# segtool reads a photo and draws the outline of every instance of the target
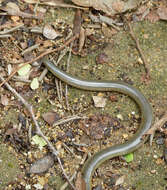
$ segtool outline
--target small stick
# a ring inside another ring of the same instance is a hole
[[[32,134],[31,136],[32,132],[32,125],[30,124],[28,128],[28,135],[29,143],[31,143],[31,142]]]
[[[57,92],[59,102],[61,103],[61,99],[60,95],[59,84],[58,79],[55,79],[55,81]]]
[[[68,183],[66,181],[60,188],[60,190],[64,190],[68,187]],[[77,172],[76,170],[69,180],[72,182],[75,177],[76,177],[77,173]]]
[[[78,165],[76,167],[77,171],[79,167],[79,165],[80,165],[83,165],[87,157],[87,153],[86,152],[83,156],[82,160],[81,160],[80,164]],[[65,183],[61,186],[60,190],[63,190],[67,188],[68,184],[67,182]],[[71,175],[70,181],[72,181],[75,177],[76,179],[77,173],[77,172],[76,170],[72,176]]]
[[[42,72],[40,76],[39,77],[38,81],[41,82],[44,78],[48,71],[48,69],[46,67]]]
[[[63,99],[63,95],[62,84],[61,80],[58,81],[59,85],[60,97],[61,103]]]
[[[80,119],[85,119],[88,117],[75,115],[73,116],[69,116],[65,118],[59,120],[54,123],[53,126],[57,126],[58,125],[63,124],[70,121]]]
[[[78,38],[78,34],[77,34],[65,42],[62,46],[55,49],[51,49],[47,51],[42,53],[38,56],[30,61],[26,62],[20,66],[19,66],[15,69],[14,70],[9,76],[8,78],[3,81],[0,85],[0,87],[6,82],[7,82],[15,75],[18,70],[28,64],[30,64],[49,54],[54,52],[59,51],[63,49],[73,41],[77,38]]]
[[[66,179],[70,185],[74,190],[76,190],[76,189],[72,183],[71,183],[69,178],[66,173],[64,169],[60,158],[59,157],[58,152],[51,143],[48,139],[43,133],[41,130],[39,125],[35,117],[35,116],[32,105],[29,104],[16,90],[9,85],[9,83],[5,83],[5,85],[9,91],[10,91],[22,102],[29,112],[34,123],[36,128],[36,134],[37,134],[43,138],[46,142],[49,148],[52,152],[53,154],[57,159],[64,175]],[[0,78],[3,82],[4,80],[4,79],[1,75]]]
[[[64,143],[61,145],[63,145],[65,149],[69,152],[75,157],[76,157],[76,156],[72,150]]]
[[[58,79],[55,79],[56,86],[58,97],[60,103],[62,103],[62,91],[61,80],[60,83]],[[56,62],[53,60],[54,64],[57,66],[61,60],[62,60],[65,55],[66,55],[67,51],[68,48],[66,48],[62,51],[61,52]]]
[[[25,25],[23,24],[21,24],[8,30],[2,31],[1,30],[0,35],[2,35],[10,33],[14,31],[15,31]]]
[[[3,34],[5,35],[0,35],[0,38],[8,38],[12,36],[13,35],[7,34]]]
[[[35,49],[37,49],[40,45],[40,43],[36,44],[32,46],[31,46],[23,51],[22,51],[21,55],[23,55],[34,50]]]
[[[140,47],[139,40],[136,38],[131,25],[127,20],[126,22],[128,26],[130,31],[129,31],[132,38],[135,42],[136,43],[136,47],[140,55],[143,62],[146,74],[146,78],[149,79],[150,79],[149,69],[148,68],[148,64],[145,57],[143,52],[141,48]]]
[[[150,145],[152,145],[153,138],[156,130],[161,130],[161,128],[167,121],[167,112],[165,112],[165,113],[162,117],[161,119],[160,119],[156,122],[155,123],[148,131],[147,134],[151,135],[150,138]]]
[[[16,77],[16,76],[11,79],[14,81],[27,83],[31,83],[31,80],[26,79],[19,77]]]
[[[69,106],[68,95],[68,86],[66,83],[65,90],[65,97],[67,110],[69,110]],[[71,51],[72,53],[71,49],[72,51],[73,41],[70,46],[68,59],[67,62],[67,70],[66,70],[68,74],[69,70],[69,66],[71,57]]]

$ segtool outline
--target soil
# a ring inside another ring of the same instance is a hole
[[[143,76],[145,73],[144,65],[139,61],[140,57],[135,45],[128,32],[123,30],[116,34],[111,38],[103,34],[100,29],[96,34],[97,41],[87,49],[87,56],[83,57],[72,55],[70,61],[70,67],[69,71],[72,75],[87,79],[98,80],[122,80],[131,84],[140,90],[148,100],[153,108],[154,118],[159,117],[166,111],[167,103],[166,95],[167,91],[167,41],[166,22],[160,21],[153,23],[146,21],[131,24],[136,36],[139,40],[142,49],[147,60],[151,78],[146,84],[143,80]],[[68,88],[69,94],[70,111],[66,110],[64,100],[62,106],[55,97],[55,89],[45,92],[41,83],[40,88],[33,92],[34,97],[28,99],[34,106],[40,116],[47,111],[54,110],[62,116],[81,113],[89,117],[95,114],[108,114],[114,118],[118,118],[120,114],[122,119],[120,122],[123,127],[112,131],[109,138],[100,140],[92,140],[79,129],[80,122],[53,127],[47,125],[41,117],[39,119],[43,132],[53,140],[60,133],[65,134],[70,131],[73,135],[73,138],[63,139],[75,153],[79,161],[68,153],[62,153],[64,164],[68,174],[71,175],[76,170],[75,166],[80,163],[84,151],[79,152],[79,148],[75,148],[70,144],[74,141],[78,143],[86,143],[90,142],[92,146],[88,148],[88,152],[94,153],[104,147],[121,143],[130,137],[140,124],[139,120],[140,112],[136,104],[129,98],[121,94],[113,93],[102,93],[103,96],[107,98],[107,105],[103,108],[95,108],[91,96],[99,94],[96,92],[90,92],[84,91],[71,87]],[[134,160],[129,163],[117,158],[106,161],[97,171],[93,181],[94,186],[102,183],[106,190],[114,188],[109,181],[113,173],[125,177],[122,187],[131,190],[163,190],[167,189],[167,166],[163,158],[163,151],[164,145],[156,145],[155,140],[160,136],[164,136],[157,131],[151,147],[147,141],[141,148],[134,152]],[[0,189],[11,189],[12,185],[6,186],[15,180],[16,176],[25,176],[17,181],[29,178],[24,173],[25,168],[29,166],[26,160],[29,154],[25,148],[21,153],[15,152],[15,147],[8,143],[2,138],[3,141],[0,147],[0,167],[1,171],[0,178]],[[47,181],[48,189],[59,189],[64,180],[57,162],[53,168],[43,175]],[[52,9],[44,22],[48,22],[57,18],[61,19],[71,25],[73,20],[74,11],[71,9]],[[1,108],[0,126],[4,129],[10,122],[14,125],[18,125],[17,117],[18,113],[17,109],[11,107],[10,109]],[[110,60],[106,63],[102,64],[96,64],[96,56],[104,52]],[[31,161],[37,159],[46,153],[47,149],[41,150],[32,148],[30,151],[35,155]],[[31,175],[33,183],[40,183],[39,176]],[[117,101],[111,101],[109,96],[116,96]],[[54,76],[50,73],[46,76],[53,81]],[[24,184],[28,189],[28,179]],[[66,55],[62,62],[62,65],[67,59]],[[1,137],[3,137],[4,130],[1,130]],[[35,187],[31,184],[32,189]],[[59,140],[55,140],[55,144]]]

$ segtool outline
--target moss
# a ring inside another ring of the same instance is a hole
[[[0,158],[0,183],[1,181],[0,185],[0,189],[2,189],[10,182],[14,181],[14,180],[20,172],[19,165],[16,157],[11,153],[9,151],[6,147],[5,145],[1,144],[0,145],[0,153],[1,151]]]

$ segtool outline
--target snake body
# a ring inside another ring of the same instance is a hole
[[[113,91],[125,94],[127,95],[135,101],[139,107],[141,112],[141,123],[139,129],[131,139],[123,144],[116,145],[102,150],[96,153],[86,161],[85,165],[83,166],[82,173],[86,186],[86,190],[91,190],[92,188],[91,178],[95,170],[99,165],[105,161],[114,157],[127,154],[134,151],[135,150],[143,143],[143,139],[142,138],[143,136],[150,127],[152,123],[153,118],[152,109],[144,95],[135,88],[128,84],[123,82],[107,81],[103,81],[85,80],[78,78],[64,72],[58,68],[48,60],[44,60],[44,64],[48,69],[50,71],[58,78],[68,84],[74,87],[81,89],[92,91]]]

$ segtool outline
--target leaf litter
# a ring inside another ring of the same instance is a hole
[[[100,23],[106,23],[105,27],[111,29],[108,27],[112,25],[113,20],[115,24],[120,22],[114,21],[118,19],[117,18],[116,14],[129,10],[132,8],[137,8],[138,1],[135,5],[135,2],[137,1],[125,1],[127,2],[119,1],[112,1],[112,5],[110,1],[97,1],[99,2],[93,1],[89,1],[87,5],[86,2],[76,1],[74,0],[73,2],[80,6],[93,7],[97,11],[95,14],[100,10],[104,14],[98,14],[97,18],[101,17]],[[48,41],[45,41],[41,36],[37,36],[37,37],[33,39],[34,42],[40,44],[40,47],[30,53],[27,57],[31,59],[36,55],[36,51],[44,51],[46,47],[52,48],[57,45],[57,41],[51,42],[50,40],[56,39],[60,40],[60,43],[63,43],[63,38],[65,34],[69,32],[69,25],[62,25],[61,21],[58,29],[60,35],[56,36],[57,34],[55,28],[50,28],[46,25],[43,26],[46,27],[46,37]],[[107,121],[111,119],[107,118],[99,119],[102,116],[92,116],[93,120],[92,124],[90,121],[85,122],[84,127],[86,132],[91,138],[98,139],[103,139],[105,135],[109,135],[112,129],[112,128],[109,124],[104,122],[103,119]],[[82,16],[79,17],[78,25],[75,22],[74,26],[80,26],[79,27],[78,33],[82,34],[80,38],[80,45],[78,47],[78,41],[75,46],[79,48],[77,54],[81,53],[81,55],[86,56],[82,52],[88,47],[87,44],[88,40],[93,38],[96,33],[96,29],[87,36],[83,35],[85,32],[85,27],[86,26],[82,27],[83,22],[88,22],[87,18],[82,20]],[[7,12],[7,14],[12,15],[18,16],[18,18],[11,17],[12,22],[17,22],[19,17],[21,17],[19,22],[25,18],[36,18],[33,13],[27,15],[24,11],[19,11],[25,8],[20,8],[14,4],[14,10],[12,13],[10,4],[5,7],[2,7],[3,10]],[[18,131],[14,128],[9,129],[11,130],[6,131],[6,136],[10,136],[11,142],[17,144],[19,141]],[[70,6],[70,5],[63,4],[63,1],[48,1],[46,2],[42,1],[38,1],[40,6],[41,4],[45,5],[65,7]],[[154,10],[158,19],[153,21],[157,21],[160,19],[166,20],[166,10],[163,8]],[[51,125],[55,122],[56,116],[54,115],[48,116],[50,112],[44,112],[47,113],[44,120]],[[48,158],[44,158],[33,163],[33,167],[38,169],[35,171],[39,171],[40,167],[46,162],[42,161]],[[26,20],[27,25],[31,28],[38,26],[40,22],[33,20],[33,22]],[[107,58],[102,56],[97,59],[97,64],[102,64],[104,63],[109,64]],[[12,56],[15,60],[15,62],[19,61],[22,63],[25,58],[14,55],[13,51],[10,52]],[[43,178],[38,179],[34,185],[39,186],[43,188]],[[66,139],[64,135],[63,130],[58,130],[59,134],[58,136],[61,140]],[[22,44],[22,46],[16,46],[17,48],[14,52],[20,52],[20,47],[26,49],[29,45]],[[46,168],[41,170],[41,171],[45,172],[52,167],[52,164],[46,164]],[[24,89],[30,89],[24,83],[17,88]],[[27,0],[24,2],[31,3],[38,3],[34,0]],[[55,100],[55,95],[49,95],[51,100]],[[80,189],[82,188],[80,184],[82,179],[79,179],[78,186]],[[11,31],[13,39],[19,40]],[[71,136],[68,131],[68,138],[70,135],[72,140],[73,139],[75,132]],[[46,77],[45,80],[46,84],[51,79]],[[29,6],[28,10],[31,10],[35,7]],[[87,129],[87,125],[91,125],[91,129]],[[118,120],[116,126],[120,126]],[[48,138],[50,138],[54,141],[52,135]],[[38,34],[41,34],[41,27],[40,29]],[[9,58],[9,54],[5,54],[8,56],[4,58]],[[2,105],[7,106],[8,103],[5,103]],[[66,29],[61,31],[61,27]],[[12,25],[9,24],[8,27],[10,28]],[[36,170],[33,168],[32,173]],[[22,38],[19,43],[24,40]],[[53,131],[52,128],[49,127],[50,130]],[[85,149],[81,149],[79,150],[85,151]],[[52,163],[52,161],[48,161],[48,163]],[[123,184],[118,180],[119,184]],[[152,14],[151,9],[150,16]],[[35,144],[41,144],[39,142]],[[42,150],[45,152],[45,148]],[[33,34],[31,34],[32,39]],[[110,98],[114,99],[115,102],[115,98]],[[133,2],[134,5],[132,6]],[[36,116],[39,117],[39,115]],[[74,123],[71,124],[74,125]],[[130,3],[132,4],[127,4]],[[76,7],[78,6],[73,6]],[[105,106],[100,106],[103,107]],[[82,128],[83,130],[83,125]],[[57,141],[60,142],[62,141]]]

